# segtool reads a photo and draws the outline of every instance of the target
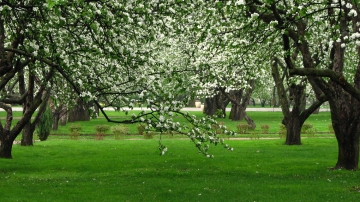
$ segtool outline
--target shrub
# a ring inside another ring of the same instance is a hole
[[[44,112],[41,117],[38,125],[36,130],[38,138],[42,141],[45,141],[48,137],[50,134],[51,129],[53,122],[52,113],[49,105],[48,103],[46,109]]]
[[[317,132],[316,128],[312,127],[314,128],[309,128],[306,132],[308,137],[315,137],[315,133]]]
[[[148,131],[144,133],[143,134],[144,139],[153,139],[154,135],[154,132]]]
[[[316,128],[314,128],[313,124],[306,122],[305,122],[302,127],[301,132],[301,133],[305,134],[303,133],[306,133],[308,137],[314,137],[316,132]]]
[[[103,140],[103,136],[104,137],[106,132],[110,129],[110,126],[105,124],[101,125],[96,125],[95,128],[96,133],[95,138],[97,140]]]
[[[216,134],[221,134],[222,132],[222,130],[220,126],[223,126],[224,124],[224,122],[220,122],[217,124],[212,124],[212,128],[214,129]]]
[[[302,127],[301,129],[301,133],[307,133],[307,131],[311,129],[312,127],[313,129],[313,124],[306,122],[305,122]]]
[[[140,123],[142,124],[138,124],[137,127],[138,133],[139,135],[143,135],[146,127],[146,124]]]
[[[281,138],[285,138],[287,133],[287,129],[286,129],[285,125],[281,124],[279,124],[279,129],[280,127],[279,134],[280,139]]]
[[[114,125],[116,126],[112,126],[111,129],[111,130],[114,135],[116,140],[118,139],[122,139],[124,136],[128,134],[129,128],[127,126],[121,125]]]
[[[220,109],[218,109],[215,114],[216,117],[219,118],[224,118],[224,115],[222,110]]]
[[[254,130],[251,132],[250,139],[259,139],[260,138],[259,131],[258,130]]]
[[[69,126],[69,128],[68,128],[70,132],[70,139],[75,140],[77,140],[80,135],[80,132],[82,128],[79,124],[76,124]]]
[[[240,123],[236,126],[238,130],[239,135],[240,134],[244,134],[248,131],[246,130],[249,130],[250,126],[248,124]]]
[[[260,124],[261,130],[263,134],[267,134],[269,131],[269,125],[267,124]]]

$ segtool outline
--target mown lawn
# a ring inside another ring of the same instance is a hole
[[[269,125],[269,134],[264,134],[260,132],[260,137],[267,138],[275,138],[279,137],[279,126],[281,122],[283,116],[281,112],[248,112],[248,114],[255,122],[258,131],[261,131],[260,126],[263,125]],[[54,135],[60,135],[69,134],[68,127],[74,124],[80,124],[82,128],[81,134],[86,135],[91,134],[95,134],[94,126],[105,124],[109,125],[110,127],[116,125],[116,123],[111,123],[107,122],[104,116],[100,115],[98,119],[92,119],[89,123],[89,121],[82,122],[70,123],[65,126],[60,126],[59,130],[50,132]],[[311,115],[306,122],[313,124],[317,131],[316,137],[334,137],[333,133],[329,133],[329,124],[331,124],[330,116],[330,112],[322,112],[320,113]],[[114,120],[119,120],[130,119],[132,113],[138,113],[138,111],[130,112],[129,115],[126,115],[122,112],[117,112],[111,111],[107,114]],[[218,118],[217,121],[222,122],[231,130],[238,131],[236,126],[240,123],[247,123],[244,121],[232,121],[227,118]],[[132,135],[137,135],[138,131],[136,127],[139,124],[128,124],[127,127],[129,127],[129,133]],[[188,124],[185,119],[180,116],[174,116],[173,119],[183,124]],[[204,116],[203,112],[190,112],[198,117]],[[250,134],[240,135],[239,133],[238,137],[250,137]],[[111,131],[108,131],[106,134],[111,135]]]
[[[281,139],[265,140],[229,140],[228,143],[235,148],[232,152],[224,149],[220,146],[212,147],[210,151],[216,158],[210,159],[198,154],[197,149],[189,140],[169,139],[162,141],[169,149],[166,155],[160,157],[157,148],[158,140],[109,140],[97,141],[89,139],[85,140],[52,139],[42,142],[37,142],[31,147],[22,147],[14,144],[13,153],[13,159],[0,159],[0,185],[1,201],[5,202],[22,201],[62,201],[198,201],[348,201],[357,201],[360,196],[360,177],[359,172],[340,170],[333,171],[328,169],[336,164],[337,153],[336,140],[332,138],[305,138],[302,146],[285,146]]]

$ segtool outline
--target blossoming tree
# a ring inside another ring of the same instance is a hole
[[[335,168],[354,169],[358,169],[359,151],[359,116],[360,111],[359,96],[359,76],[360,30],[359,5],[357,1],[346,0],[342,1],[329,1],[321,0],[308,2],[290,1],[268,1],[250,0],[243,2],[243,5],[249,15],[256,15],[262,22],[269,23],[274,22],[273,28],[281,32],[279,37],[282,41],[284,53],[284,60],[291,75],[299,75],[306,76],[313,88],[315,92],[319,92],[324,95],[329,102],[331,111],[331,117],[339,149],[338,158]],[[296,66],[290,56],[296,51],[299,51],[302,65]]]
[[[1,102],[0,106],[7,111],[6,123],[0,127],[0,158],[12,158],[11,152],[13,141],[29,121],[34,112],[42,102],[43,93],[50,85],[54,74],[59,75],[86,101],[94,101],[108,120],[112,122],[128,123],[145,122],[148,129],[160,132],[171,130],[186,134],[205,155],[210,156],[207,151],[210,146],[204,142],[216,144],[224,142],[216,134],[211,126],[217,122],[209,117],[199,120],[180,110],[189,99],[194,95],[192,87],[193,82],[187,81],[189,69],[184,68],[184,65],[175,65],[169,62],[170,56],[161,59],[168,47],[174,43],[171,39],[184,29],[176,20],[181,20],[181,16],[193,11],[182,2],[160,2],[112,1],[102,2],[85,0],[81,1],[71,2],[60,0],[50,0],[45,3],[38,1],[1,1],[0,6],[0,73],[2,77],[0,89],[9,84],[10,80],[26,68],[31,70],[39,79],[35,95],[29,102],[22,118],[12,127],[12,112],[5,102]],[[97,101],[99,97],[107,100],[108,105],[115,105],[125,110],[134,106],[136,102],[135,97],[146,104],[149,110],[133,115],[131,119],[124,121],[111,120]],[[184,116],[193,127],[185,128],[171,118],[174,113]],[[168,149],[161,144],[159,148],[162,154]],[[175,99],[180,95],[188,95],[182,100]],[[226,133],[230,133],[223,127]]]

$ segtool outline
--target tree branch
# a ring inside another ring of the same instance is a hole
[[[353,97],[359,101],[360,101],[360,91],[354,87],[348,82],[346,80],[342,74],[339,74],[331,70],[325,69],[318,69],[308,68],[304,69],[296,68],[295,69],[291,69],[289,70],[290,76],[295,75],[305,76],[324,77],[330,78],[331,81],[337,84],[342,87],[345,91],[352,95]]]

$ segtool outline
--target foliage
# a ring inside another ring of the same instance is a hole
[[[98,140],[103,140],[103,136],[104,137],[106,132],[110,130],[110,129],[109,125],[102,124],[104,125],[97,125],[94,127],[96,132],[96,134],[95,139]]]
[[[278,125],[279,127],[279,132],[278,133],[280,138],[285,138],[287,134],[287,130],[285,125],[284,124],[280,124]]]
[[[218,109],[215,114],[216,117],[219,118],[224,118],[224,115],[222,110],[220,109]]]
[[[148,131],[144,133],[143,134],[144,139],[153,139],[154,137],[154,132]],[[163,147],[162,145],[159,147],[161,150],[162,155],[165,154],[166,151],[163,150],[167,147]]]
[[[254,130],[250,132],[250,139],[260,139],[260,133],[259,135],[260,131],[256,130]]]
[[[250,126],[248,124],[240,123],[236,125],[238,133],[240,134],[244,134],[249,130]]]
[[[70,132],[69,137],[70,135],[70,139],[75,140],[77,140],[80,135],[80,132],[82,129],[81,125],[77,124],[74,124],[70,126],[69,125],[68,129]]]
[[[115,139],[121,139],[126,135],[128,134],[129,130],[129,128],[127,126],[123,125],[116,125],[114,126],[113,127],[112,125],[111,130],[115,137]]]
[[[314,137],[315,134],[317,130],[316,129],[315,127],[314,129],[314,125],[308,122],[305,122],[302,127],[301,132],[302,133],[308,134],[306,135],[309,137]]]
[[[269,131],[270,126],[267,124],[260,124],[260,125],[262,132],[262,133],[267,134]]]
[[[146,125],[144,124],[138,124],[136,127],[138,131],[139,136],[140,135],[143,135],[145,131],[146,127]]]
[[[37,124],[36,132],[39,139],[39,140],[44,141],[47,139],[50,134],[51,129],[52,127],[53,121],[51,109],[50,110],[49,103],[46,108],[46,109],[42,115],[38,125]]]
[[[217,126],[217,124],[213,124],[212,127],[215,131],[217,135],[218,134],[221,134],[222,131],[220,126],[224,126],[225,125],[224,122],[219,122]]]

